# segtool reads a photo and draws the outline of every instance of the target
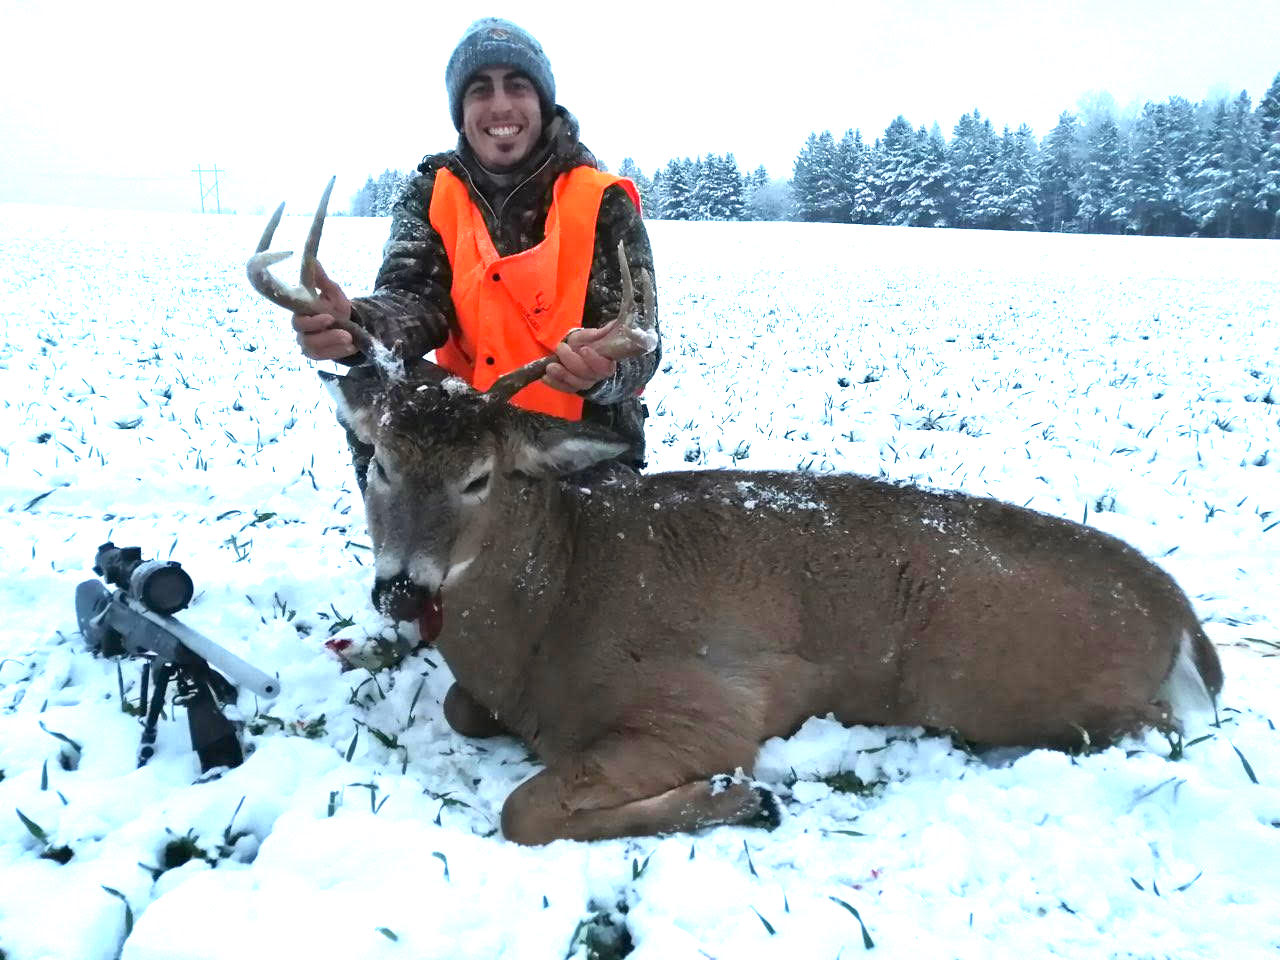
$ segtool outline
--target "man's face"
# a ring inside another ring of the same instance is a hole
[[[542,129],[541,107],[536,88],[525,75],[510,68],[501,67],[482,70],[468,82],[463,95],[463,134],[482,165],[489,169],[499,171],[512,169],[528,157],[537,141]]]

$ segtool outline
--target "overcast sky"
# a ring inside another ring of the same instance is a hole
[[[468,24],[479,15],[508,15],[540,39],[555,71],[559,101],[580,118],[584,141],[612,169],[630,154],[647,173],[674,156],[733,152],[744,170],[764,164],[774,176],[789,177],[795,155],[811,130],[859,128],[870,142],[901,112],[915,127],[939,122],[948,136],[960,115],[976,107],[999,127],[1028,122],[1040,137],[1091,92],[1108,91],[1122,108],[1179,94],[1193,101],[1246,90],[1256,103],[1280,69],[1280,0],[876,0],[864,3],[739,5],[656,2],[609,5],[553,3],[485,6],[378,0],[351,3],[227,0],[211,3],[0,0],[0,200],[199,210],[196,168],[218,166],[222,207],[250,213],[287,198],[293,212],[306,212],[331,172],[339,176],[334,205],[341,210],[368,175],[387,168],[410,169],[423,154],[451,147],[456,139],[447,108],[442,74],[450,52]]]

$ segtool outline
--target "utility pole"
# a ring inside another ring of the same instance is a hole
[[[215,163],[211,171],[204,170],[200,164],[193,172],[198,174],[201,199],[201,213],[206,213],[205,202],[210,190],[214,194],[217,214],[221,214],[219,184],[218,177],[219,173],[226,173],[225,169],[220,171]],[[213,177],[213,183],[209,189],[204,188],[203,177],[205,173],[211,173]]]

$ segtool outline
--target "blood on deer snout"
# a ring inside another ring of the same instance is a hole
[[[416,583],[406,575],[400,574],[393,577],[375,579],[371,595],[373,606],[382,614],[398,621],[416,620],[430,603],[433,595],[427,588]]]

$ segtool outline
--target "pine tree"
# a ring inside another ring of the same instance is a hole
[[[881,141],[881,149],[874,173],[878,188],[879,203],[877,213],[879,222],[887,224],[904,224],[910,213],[903,205],[915,181],[917,156],[914,130],[905,118],[899,114],[888,126]]]
[[[1191,212],[1203,234],[1222,237],[1255,235],[1260,232],[1261,219],[1257,205],[1262,186],[1259,175],[1264,152],[1260,126],[1252,111],[1248,93],[1243,91],[1232,103],[1219,103],[1204,139],[1198,168],[1194,176],[1196,188],[1191,196]]]
[[[738,221],[745,219],[745,183],[734,154],[730,152],[722,158],[720,176],[720,200],[724,214],[724,219]]]
[[[930,130],[926,141],[922,141],[923,155],[920,180],[917,189],[924,198],[921,205],[927,219],[932,218],[932,222],[923,222],[919,225],[944,227],[952,225],[955,214],[950,184],[951,173],[947,157],[947,149],[940,125],[935,122]]]
[[[1076,117],[1065,110],[1060,116],[1057,124],[1044,141],[1038,160],[1038,177],[1040,188],[1038,205],[1040,229],[1055,232],[1066,230],[1076,217],[1077,203],[1074,187],[1079,178],[1080,129]]]
[[[1265,217],[1270,217],[1269,238],[1280,239],[1280,136],[1274,135],[1260,161],[1258,204],[1264,214],[1263,229],[1267,230]]]
[[[643,173],[630,156],[623,160],[618,170],[618,175],[633,181],[640,196],[642,211],[645,216],[652,216],[651,211],[655,211],[653,183]]]
[[[373,198],[376,187],[373,177],[369,176],[364,186],[356,193],[351,202],[350,210],[351,216],[364,217],[373,216]]]
[[[993,215],[991,226],[1001,229],[1018,230],[1034,230],[1037,226],[1037,206],[1039,187],[1036,172],[1036,145],[1033,131],[1023,123],[1016,132],[1010,133],[1008,126],[1004,128],[995,175],[990,193]]]
[[[1190,196],[1193,190],[1200,130],[1196,108],[1184,98],[1174,97],[1168,101],[1166,113],[1167,127],[1165,133],[1168,162],[1166,173],[1163,198],[1172,219],[1169,231],[1172,235],[1187,236],[1195,229],[1195,222],[1190,213]]]
[[[1131,131],[1129,157],[1125,174],[1119,186],[1127,204],[1126,227],[1131,231],[1147,235],[1185,235],[1195,226],[1185,212],[1190,160],[1194,157],[1197,135],[1194,109],[1183,98],[1172,98],[1165,104],[1148,103]]]
[[[977,109],[963,116],[955,127],[948,157],[951,173],[951,192],[956,212],[955,226],[985,228],[991,226],[999,213],[998,205],[994,203],[991,194],[992,180],[999,151],[999,141],[989,120],[981,117]]]
[[[1192,175],[1193,189],[1188,199],[1189,211],[1199,230],[1209,235],[1215,235],[1225,219],[1230,202],[1225,200],[1228,163],[1223,152],[1224,143],[1229,139],[1227,128],[1230,122],[1226,102],[1219,102],[1213,110],[1209,124],[1202,137],[1194,171]]]
[[[743,189],[741,174],[732,153],[722,157],[715,154],[710,154],[701,161],[692,193],[692,203],[696,219],[721,221],[742,219],[743,211],[742,193]]]
[[[1075,191],[1078,198],[1077,223],[1083,233],[1112,233],[1117,229],[1116,213],[1124,207],[1119,191],[1124,159],[1118,126],[1111,115],[1103,113],[1087,136],[1085,156]]]
[[[763,214],[760,201],[764,198],[764,191],[768,188],[770,180],[766,167],[762,165],[744,178],[743,197],[745,219],[754,221],[768,219]]]
[[[875,224],[879,222],[877,218],[878,200],[875,171],[880,162],[880,148],[878,140],[872,147],[866,147],[861,140],[860,133],[855,133],[857,155],[859,159],[856,173],[850,180],[850,218],[854,223],[867,224]]]
[[[1261,139],[1262,156],[1259,163],[1258,182],[1259,190],[1257,203],[1262,215],[1262,232],[1274,239],[1280,238],[1280,74],[1277,74],[1270,87],[1259,103],[1255,115]]]
[[[356,216],[389,216],[410,175],[402,171],[394,171],[387,169],[376,178],[371,176],[353,198],[351,202],[351,215]]]
[[[796,201],[797,218],[808,223],[817,220],[815,205],[813,199],[817,192],[818,167],[823,162],[819,154],[819,138],[817,132],[812,132],[797,155],[793,166],[792,185]]]
[[[1160,234],[1167,217],[1163,203],[1166,169],[1169,164],[1163,135],[1167,126],[1165,106],[1148,102],[1131,131],[1129,161],[1119,188],[1127,199],[1127,229],[1145,235]]]
[[[405,185],[409,175],[401,171],[394,171],[387,169],[377,179],[373,205],[373,216],[389,216]]]
[[[1280,73],[1278,73],[1266,93],[1259,102],[1256,112],[1257,120],[1263,137],[1270,143],[1280,134]]]
[[[833,177],[839,199],[838,208],[833,211],[833,216],[844,222],[857,219],[854,215],[854,199],[858,193],[863,174],[866,151],[859,131],[850,129],[845,132],[835,149]]]
[[[820,213],[820,219],[825,222],[848,222],[849,200],[842,187],[839,170],[839,159],[834,138],[829,130],[819,136],[819,154],[822,161],[818,169],[817,188],[814,200],[817,209]]]
[[[947,180],[946,147],[939,127],[936,123],[930,133],[923,126],[913,133],[898,172],[900,187],[897,202],[897,211],[892,222],[903,225],[924,227],[945,226],[948,219],[947,207],[949,203]]]
[[[952,173],[952,203],[956,213],[955,226],[972,227],[972,196],[977,186],[977,172],[972,159],[976,109],[973,114],[965,113],[959,120],[953,129],[948,158]]]
[[[690,214],[689,219],[703,221],[712,219],[710,196],[713,188],[709,181],[712,169],[718,160],[712,153],[705,158],[700,156],[694,160],[690,178],[691,188],[689,206]]]
[[[706,220],[711,219],[711,205],[707,202],[710,191],[710,186],[708,182],[713,164],[701,155],[691,160],[691,165],[688,169],[689,181],[692,185],[690,204],[691,208],[691,218],[697,220]],[[718,162],[718,158],[711,154],[712,161]]]
[[[676,220],[684,220],[695,219],[692,207],[692,195],[693,183],[690,175],[694,165],[687,158],[683,160],[670,160],[664,172],[662,182],[661,215],[663,219]]]
[[[973,212],[976,228],[991,228],[1000,216],[1002,209],[1002,198],[995,193],[995,179],[1000,152],[1001,143],[989,118],[983,118],[975,128],[974,157],[979,177],[973,197]],[[976,109],[973,116],[978,116]]]
[[[835,141],[829,130],[819,134],[811,134],[796,160],[792,180],[799,219],[812,222],[848,222],[849,198],[842,192],[838,177],[838,161]]]
[[[662,170],[656,170],[651,182],[652,188],[652,202],[645,212],[646,217],[654,219],[665,219],[663,212],[665,206],[666,188]]]

